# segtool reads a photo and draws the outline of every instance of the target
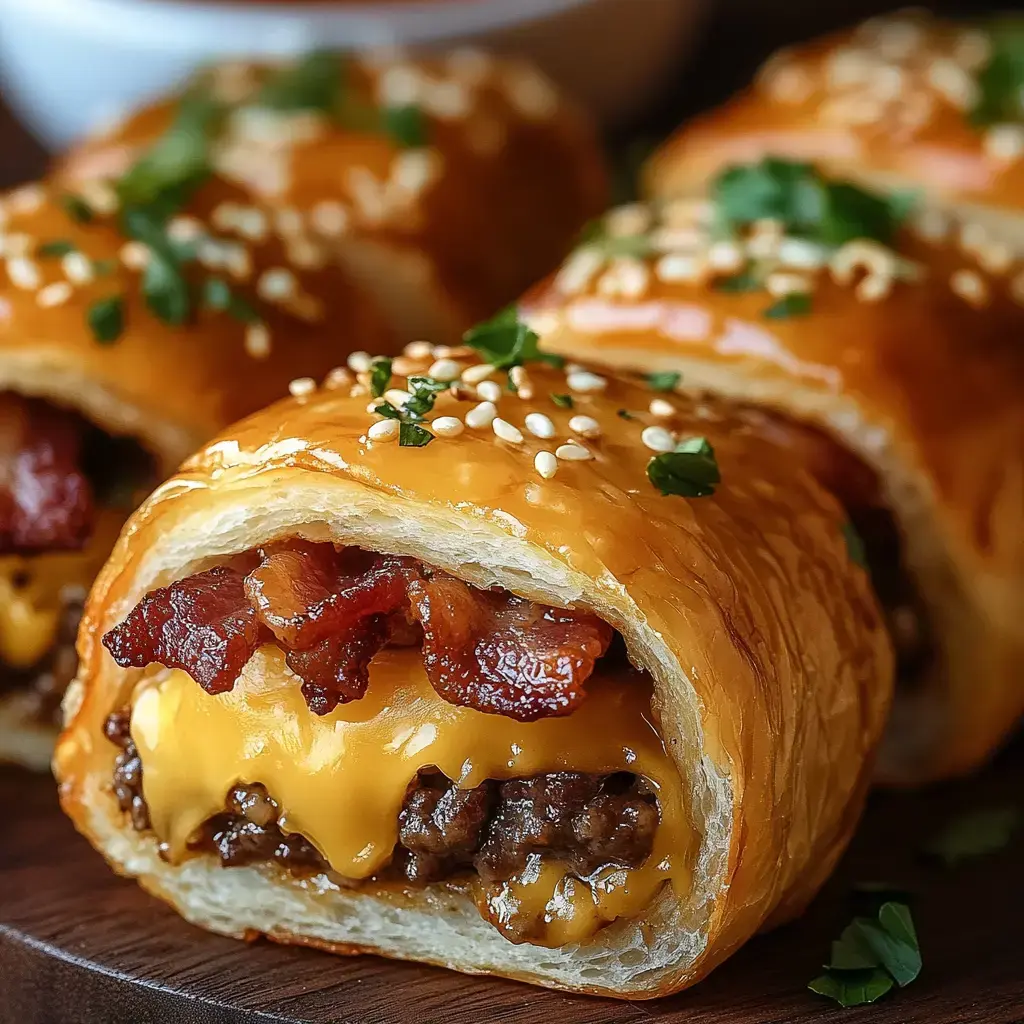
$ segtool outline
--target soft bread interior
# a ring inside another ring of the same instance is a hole
[[[690,893],[664,891],[641,919],[615,922],[584,943],[554,949],[509,943],[481,918],[471,899],[431,885],[399,907],[383,898],[322,884],[298,883],[270,868],[224,869],[211,857],[196,857],[174,867],[159,859],[154,838],[131,831],[107,791],[112,754],[94,749],[85,789],[76,798],[89,816],[83,826],[111,860],[197,923],[235,936],[259,931],[272,937],[347,951],[363,950],[446,965],[468,972],[497,972],[553,986],[617,995],[653,996],[691,973],[705,950],[713,898],[725,877],[732,825],[730,781],[706,754],[696,698],[686,674],[659,634],[653,631],[611,574],[595,582],[548,554],[481,518],[462,518],[456,531],[446,510],[395,498],[338,477],[290,473],[277,480],[266,470],[249,483],[241,476],[180,514],[135,561],[125,581],[101,578],[100,591],[112,583],[117,595],[105,608],[96,636],[117,623],[146,592],[271,539],[295,535],[417,557],[481,587],[497,585],[534,600],[563,606],[579,602],[601,616],[623,635],[632,659],[655,680],[655,713],[681,775],[700,845]],[[127,700],[133,679],[107,662],[102,698],[106,713]],[[64,706],[70,719],[83,698],[80,680],[73,687]],[[120,572],[116,555],[103,575]]]

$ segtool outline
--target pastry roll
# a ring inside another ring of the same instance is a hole
[[[986,243],[967,251],[958,241],[908,229],[904,204],[821,174],[809,165],[769,160],[729,168],[714,182],[709,197],[613,210],[591,240],[521,303],[547,350],[624,371],[645,372],[666,391],[650,407],[658,415],[673,416],[674,390],[713,394],[762,410],[769,429],[841,499],[860,535],[898,653],[899,670],[894,715],[880,762],[883,778],[909,784],[968,771],[988,758],[1024,712],[1024,368],[1022,293],[1000,250]]]
[[[196,447],[232,421],[278,396],[292,378],[325,374],[348,354],[336,339],[356,334],[387,347],[391,333],[374,303],[339,268],[305,269],[293,265],[275,235],[248,241],[226,240],[184,209],[166,221],[167,196],[105,213],[48,185],[30,185],[0,198],[0,244],[5,258],[0,277],[0,757],[44,768],[50,760],[60,699],[76,668],[74,638],[85,592],[110,551],[125,518],[146,493]]]
[[[60,174],[73,185],[95,187],[158,137],[197,105],[216,109],[195,135],[218,178],[203,193],[216,225],[245,238],[249,219],[243,207],[218,193],[218,180],[228,180],[277,210],[270,229],[280,234],[298,259],[339,258],[378,297],[403,342],[424,338],[457,343],[463,331],[510,301],[561,259],[586,221],[606,207],[606,184],[601,153],[589,123],[538,71],[524,63],[465,50],[432,57],[387,56],[343,57],[320,52],[275,67],[233,63],[205,71],[182,95],[141,109],[115,128],[83,143],[63,160]]]
[[[133,517],[89,598],[80,637],[81,672],[66,701],[67,727],[54,758],[64,809],[108,860],[196,923],[233,936],[264,935],[342,953],[372,952],[603,995],[645,999],[675,991],[699,979],[757,930],[798,914],[826,877],[855,825],[890,699],[892,655],[865,572],[850,558],[840,505],[742,414],[681,402],[668,449],[655,454],[643,440],[653,425],[647,388],[531,361],[536,339],[508,317],[472,338],[505,372],[456,352],[432,377],[391,378],[383,363],[354,384],[282,401],[230,429],[187,462]]]
[[[657,153],[646,170],[646,186],[652,196],[694,194],[723,166],[771,155],[814,161],[825,169],[873,187],[916,190],[973,225],[981,225],[1020,248],[1024,238],[1024,114],[1020,89],[1024,85],[1019,58],[1024,22],[1011,17],[972,23],[945,22],[919,10],[874,18],[856,28],[780,51],[762,68],[754,83],[731,101],[684,126]]]

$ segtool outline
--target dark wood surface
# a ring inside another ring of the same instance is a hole
[[[195,930],[128,881],[117,878],[57,810],[52,781],[12,770],[0,773],[0,802],[5,809],[0,869],[0,1024],[105,1024],[279,1022],[345,1022],[379,1024],[515,1022],[519,1024],[681,1024],[823,1024],[842,1021],[857,1024],[1013,1024],[1024,1021],[1024,884],[1021,879],[1024,837],[1000,853],[951,869],[921,858],[920,846],[945,819],[960,810],[1024,800],[1024,744],[1019,744],[981,778],[917,795],[876,793],[855,843],[827,888],[800,921],[754,940],[690,993],[653,1003],[625,1003],[560,995],[505,981],[466,977],[436,969],[366,957],[350,959],[262,942],[248,945]],[[909,889],[925,965],[918,982],[870,1008],[843,1011],[804,989],[852,912],[851,889],[855,883],[876,881]]]

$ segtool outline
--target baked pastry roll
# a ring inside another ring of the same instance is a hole
[[[184,93],[185,114],[198,103],[216,108],[197,135],[218,178],[232,182],[277,211],[273,225],[300,259],[340,258],[365,286],[376,294],[403,342],[425,337],[456,344],[463,331],[507,303],[559,262],[585,222],[605,208],[607,197],[602,155],[589,122],[533,66],[462,49],[446,55],[415,58],[400,54],[346,58],[321,52],[275,67],[232,63],[203,72]],[[182,96],[159,101],[134,113],[123,123],[73,149],[62,162],[61,174],[72,183],[94,182],[119,171],[139,147],[164,134],[181,112]],[[245,238],[248,219],[243,204],[225,202],[214,181],[206,191],[217,226]]]
[[[648,373],[669,392],[713,393],[764,411],[766,426],[841,499],[860,534],[898,652],[899,676],[894,714],[881,761],[883,778],[909,784],[968,771],[988,758],[1024,712],[1024,371],[1022,294],[1011,266],[991,273],[990,248],[965,249],[959,239],[922,235],[906,225],[903,204],[822,175],[810,166],[771,159],[728,169],[712,184],[710,197],[612,211],[595,237],[521,303],[547,350],[624,371]],[[665,393],[650,406],[656,415],[672,415],[674,396]]]
[[[46,185],[30,185],[0,198],[0,244],[5,258],[0,276],[0,757],[44,768],[50,760],[60,699],[76,668],[74,638],[85,592],[109,553],[125,518],[146,493],[196,447],[228,423],[279,395],[293,377],[325,374],[348,354],[336,339],[355,334],[389,345],[389,329],[372,301],[339,268],[305,269],[293,265],[275,235],[243,243],[224,239],[185,209],[165,220],[168,197],[104,212]]]
[[[685,125],[655,156],[646,170],[646,186],[654,197],[697,193],[721,167],[770,155],[814,161],[824,169],[873,187],[918,190],[940,207],[951,209],[970,225],[980,225],[1020,248],[1024,237],[1024,109],[1021,98],[1024,75],[1019,59],[1024,22],[1012,17],[958,23],[939,19],[919,10],[878,17],[855,28],[778,52],[761,70],[753,84],[731,101]]]
[[[828,874],[857,819],[890,698],[892,655],[865,572],[850,559],[841,507],[773,441],[731,410],[680,403],[672,452],[655,457],[643,442],[649,391],[583,371],[517,365],[536,340],[508,317],[474,339],[507,373],[457,353],[431,377],[391,378],[383,362],[354,384],[283,401],[233,427],[187,462],[134,516],[90,596],[80,636],[82,670],[66,701],[67,727],[54,758],[64,809],[109,861],[197,924],[235,936],[256,934],[344,953],[371,952],[629,999],[666,995],[696,981],[756,931],[799,913]]]

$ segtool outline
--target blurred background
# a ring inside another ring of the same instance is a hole
[[[530,55],[601,118],[613,144],[630,139],[657,139],[689,114],[717,102],[748,80],[758,63],[775,48],[904,5],[870,0],[377,0],[20,0],[0,0],[0,185],[33,177],[43,166],[47,149],[62,147],[88,129],[113,120],[129,106],[168,89],[197,66],[215,58],[288,54],[321,47],[345,49],[405,45],[436,46],[463,42]],[[928,6],[942,12],[979,14],[979,4],[934,2]]]

